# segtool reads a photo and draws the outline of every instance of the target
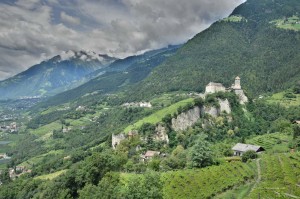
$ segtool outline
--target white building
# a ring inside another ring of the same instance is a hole
[[[205,93],[206,94],[210,94],[220,92],[225,92],[226,90],[224,86],[220,83],[211,82],[206,86]]]

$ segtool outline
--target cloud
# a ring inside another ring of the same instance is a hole
[[[22,71],[35,64],[59,54],[63,51],[73,50],[71,51],[89,50],[112,56],[123,57],[145,51],[147,49],[154,49],[163,47],[172,44],[178,44],[186,41],[207,27],[213,22],[228,15],[237,6],[244,0],[190,0],[186,1],[178,0],[86,0],[75,0],[71,1],[53,0],[17,0],[9,2],[0,2],[0,79],[6,78]]]
[[[69,15],[68,16],[65,12],[61,12],[60,16],[63,22],[64,22],[75,25],[80,25],[80,19],[75,17],[73,17]]]

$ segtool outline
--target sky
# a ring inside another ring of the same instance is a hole
[[[171,45],[179,44],[183,43],[211,25],[212,23],[229,15],[235,7],[242,3],[245,0],[0,0],[0,81],[23,71],[36,64],[69,50],[78,51],[82,50],[93,51],[97,53],[104,54],[120,58],[144,52],[148,50],[161,48]]]

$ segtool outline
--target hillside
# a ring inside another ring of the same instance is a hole
[[[0,99],[11,99],[24,97],[43,96],[50,96],[78,86],[91,79],[87,75],[101,68],[104,68],[117,59],[104,55],[98,55],[93,52],[83,52],[85,51],[78,52],[68,51],[61,54],[31,67],[27,70],[8,79],[0,82],[0,90],[1,94]]]
[[[95,70],[86,76],[93,79],[74,89],[58,94],[32,108],[20,113],[20,119],[15,122],[20,127],[17,133],[5,130],[7,123],[0,130],[0,169],[0,199],[58,198],[75,199],[101,198],[106,199],[148,199],[249,198],[299,198],[300,174],[300,117],[299,94],[300,84],[294,86],[299,79],[299,30],[286,28],[288,24],[279,25],[279,20],[289,23],[290,17],[294,20],[300,5],[298,0],[250,0],[237,8],[230,17],[217,22],[182,46],[173,46],[118,60],[106,67]],[[209,93],[200,93],[210,81],[219,82],[229,87],[237,75],[241,76],[242,87],[249,99],[245,104],[237,94],[238,88]],[[242,152],[232,147],[238,143],[243,146]],[[247,144],[257,145],[248,150]],[[7,155],[12,159],[4,159]]]
[[[299,1],[295,0],[249,0],[236,8],[228,19],[221,20],[215,23],[206,30],[200,33],[188,42],[173,56],[154,70],[148,78],[133,89],[134,97],[140,98],[167,91],[181,90],[192,91],[203,91],[206,84],[211,81],[220,82],[228,87],[231,86],[231,81],[237,74],[241,77],[245,90],[252,96],[256,96],[261,93],[278,91],[292,87],[296,81],[300,79],[299,55],[300,47],[300,32],[295,30],[281,28],[273,21],[298,16],[300,8]]]
[[[150,74],[152,70],[163,62],[175,53],[181,45],[176,46],[170,46],[166,48],[150,51],[145,53],[141,55],[133,56],[118,60],[113,63],[107,68],[98,70],[89,75],[93,77],[97,76],[97,77],[74,89],[69,90],[51,98],[41,105],[43,107],[47,107],[52,105],[56,105],[67,102],[75,100],[83,100],[77,98],[91,94],[95,95],[96,94],[101,95],[117,91],[123,91],[128,88],[129,85],[134,85],[144,79]]]

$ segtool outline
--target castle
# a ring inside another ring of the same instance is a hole
[[[241,83],[240,85],[241,80],[239,76],[238,75],[235,79],[235,81],[230,88],[226,88],[220,83],[211,82],[207,85],[205,90],[205,94],[211,94],[219,92],[234,91],[237,96],[238,94],[239,99],[241,104],[246,104],[244,103],[248,102],[248,99],[241,87]]]

